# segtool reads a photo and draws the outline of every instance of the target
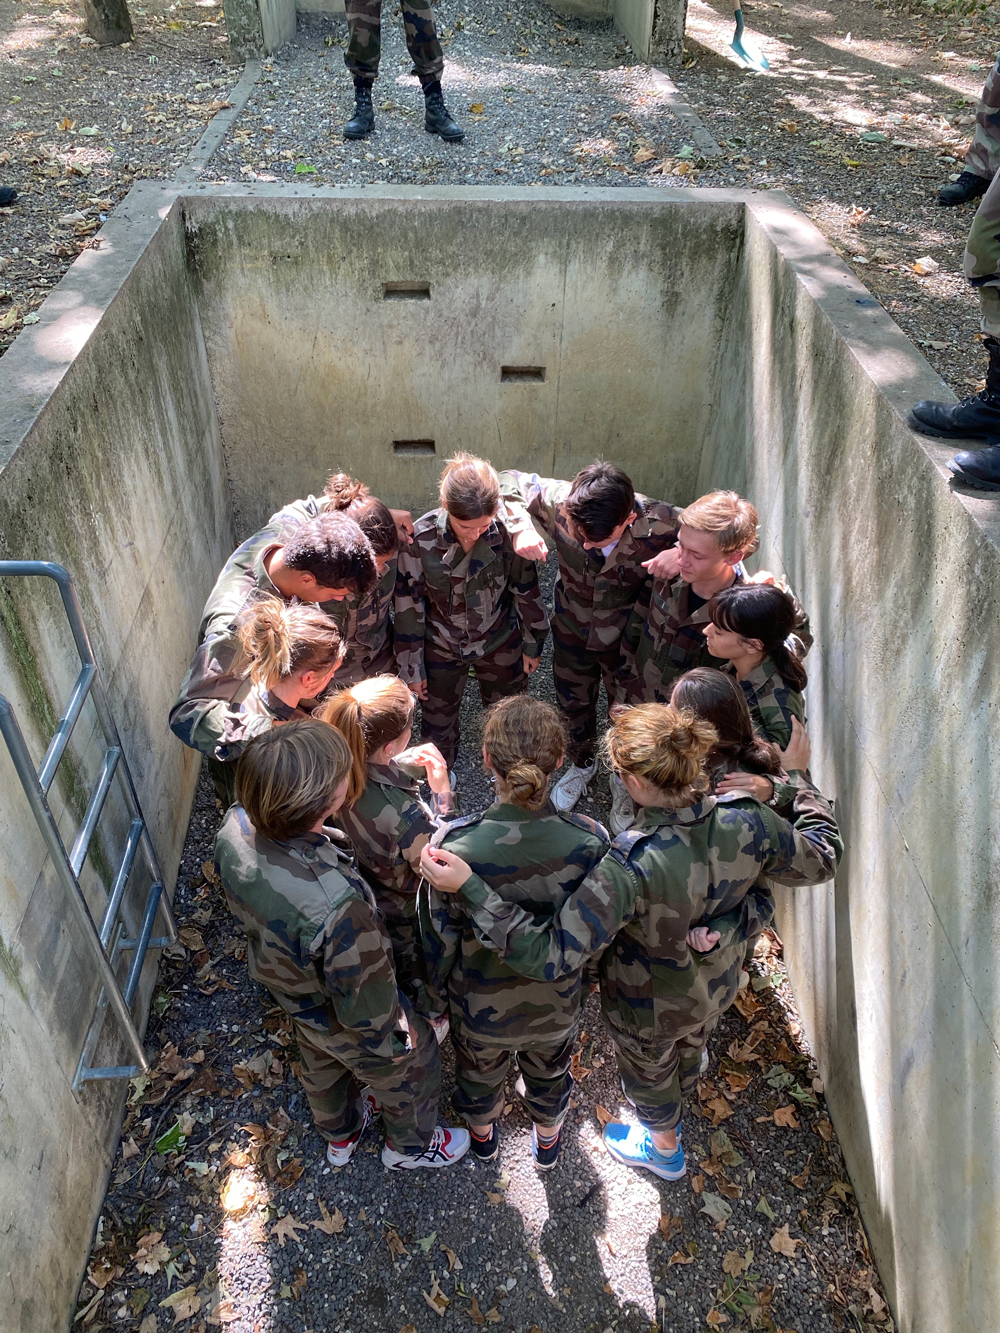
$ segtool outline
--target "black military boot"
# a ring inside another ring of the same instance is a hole
[[[361,140],[375,129],[375,120],[372,102],[372,83],[355,78],[354,82],[355,92],[355,113],[343,128],[344,139]]]
[[[990,335],[982,341],[990,356],[985,389],[979,394],[968,397],[955,405],[925,399],[914,405],[908,416],[910,427],[923,434],[946,439],[979,438],[987,439],[1000,438],[1000,341]]]
[[[16,190],[12,187],[0,187],[0,206],[10,206],[15,202],[18,196]]]
[[[437,80],[424,87],[425,103],[425,130],[430,133],[438,134],[447,142],[461,142],[465,136],[464,131],[452,118],[445,105],[440,84]]]
[[[984,195],[989,186],[990,181],[970,171],[963,171],[957,180],[941,188],[938,197],[939,204],[943,206],[951,206],[965,203]]]
[[[960,452],[947,465],[957,481],[978,489],[989,490],[1000,490],[1000,442],[996,442],[981,450]]]

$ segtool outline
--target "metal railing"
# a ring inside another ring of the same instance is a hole
[[[128,1078],[150,1067],[131,1009],[148,950],[177,942],[177,930],[154,850],[109,705],[105,686],[95,658],[71,577],[61,565],[41,561],[0,561],[0,577],[46,577],[56,582],[82,666],[39,769],[35,768],[10,701],[0,694],[0,730],[57,873],[82,932],[82,937],[102,987],[71,1086],[77,1095],[86,1081]],[[48,795],[71,736],[89,697],[93,702],[107,749],[80,828],[68,852],[50,808]],[[131,824],[99,927],[94,919],[79,880],[103,809],[117,777]],[[131,1065],[96,1067],[92,1065],[109,1005],[113,1011],[135,1062]],[[151,880],[137,933],[130,937],[122,909],[130,874],[140,851]],[[124,953],[132,953],[123,984],[118,983],[118,971]],[[158,911],[163,916],[166,934],[154,938],[153,930]]]

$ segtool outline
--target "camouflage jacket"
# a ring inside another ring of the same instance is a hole
[[[552,981],[577,971],[589,955],[601,952],[602,1007],[609,1026],[656,1047],[700,1028],[729,1005],[736,992],[745,941],[768,925],[773,909],[768,893],[755,886],[761,873],[785,884],[815,884],[832,878],[843,847],[830,805],[810,782],[795,793],[792,825],[754,799],[740,796],[708,797],[686,810],[642,809],[636,824],[616,839],[609,853],[550,921],[539,922],[515,903],[505,901],[474,873],[462,887],[461,895],[479,941],[498,952],[515,972]],[[692,926],[709,923],[723,936],[711,952],[700,954],[689,949],[685,937]]]
[[[169,727],[183,743],[214,757],[226,743],[227,724],[250,689],[242,670],[244,663],[236,631],[237,615],[252,598],[263,593],[282,597],[266,571],[264,560],[283,539],[283,525],[274,522],[243,543],[227,561],[205,605],[199,629],[198,648],[169,716]]]
[[[222,716],[223,735],[212,755],[221,762],[234,762],[250,740],[270,729],[276,721],[285,722],[304,719],[311,716],[306,709],[289,705],[272,692],[252,685],[247,677],[243,683],[243,687],[229,704]]]
[[[411,685],[426,679],[423,658],[425,638],[442,652],[470,662],[503,646],[512,633],[520,629],[524,654],[540,657],[548,630],[548,619],[540,592],[536,564],[515,554],[506,526],[496,520],[468,554],[453,535],[444,508],[427,513],[416,521],[410,547],[400,554],[395,599],[394,644],[400,676]]]
[[[499,473],[508,529],[513,533],[531,529],[531,518],[555,546],[559,567],[554,606],[555,616],[576,636],[585,638],[588,652],[615,651],[637,600],[650,579],[642,564],[677,541],[679,507],[636,495],[638,516],[606,559],[599,551],[587,551],[572,534],[564,505],[571,483],[513,470]]]
[[[356,1044],[360,1055],[382,1059],[398,1059],[406,1053],[410,1010],[397,988],[390,944],[380,924],[372,892],[346,856],[323,834],[310,834],[281,843],[257,835],[241,806],[232,806],[215,840],[215,862],[230,908],[247,934],[249,975],[264,985],[297,1023]]]
[[[704,633],[709,618],[707,601],[692,610],[690,603],[692,594],[691,585],[678,577],[673,580],[651,580],[636,605],[623,636],[621,662],[617,675],[617,701],[621,703],[669,702],[674,681],[686,671],[702,666],[722,667],[722,661],[709,653]],[[803,654],[812,643],[807,617],[787,585],[776,579],[774,584],[793,597],[798,613],[797,637]],[[734,587],[750,580],[741,563],[736,568]]]
[[[792,719],[797,718],[804,727],[806,720],[804,698],[801,692],[787,687],[770,656],[765,656],[761,663],[745,678],[738,682],[745,696],[755,727],[761,735],[783,749],[789,744],[792,734]],[[730,674],[736,674],[728,663],[723,669]]]
[[[363,872],[375,891],[377,903],[388,921],[414,920],[417,888],[420,881],[419,864],[421,851],[439,826],[439,821],[420,798],[417,782],[393,763],[387,766],[368,765],[366,787],[357,802],[349,808],[345,805],[338,814],[336,821],[350,839]]]
[[[359,682],[375,672],[384,671],[393,674],[395,667],[392,657],[392,628],[390,618],[397,573],[397,556],[393,555],[373,591],[361,597],[351,596],[339,601],[320,603],[321,609],[335,621],[346,648],[345,656],[326,694],[332,693]],[[292,501],[271,517],[270,524],[278,523],[284,528],[300,526],[325,512],[329,503],[327,497],[310,495],[303,499]]]
[[[461,897],[424,889],[417,899],[430,995],[443,1008],[448,999],[453,1029],[479,1043],[511,1050],[558,1044],[571,1034],[579,1018],[583,961],[554,980],[529,979],[514,972],[496,953],[477,939]],[[467,860],[490,887],[491,896],[516,906],[519,913],[536,925],[548,922],[609,850],[609,837],[601,825],[583,815],[558,813],[549,803],[535,813],[511,804],[496,803],[482,813],[455,821],[441,830],[434,841]]]

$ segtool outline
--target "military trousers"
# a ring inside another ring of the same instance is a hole
[[[587,629],[575,625],[565,617],[558,615],[552,618],[553,650],[553,673],[558,706],[566,722],[569,734],[567,757],[569,763],[587,767],[592,761],[596,750],[598,701],[602,680],[610,703],[615,699],[615,675],[620,661],[620,644],[616,643],[613,649],[597,653],[587,647]]]
[[[381,0],[345,0],[349,35],[345,64],[352,77],[372,82],[378,76],[381,46]],[[443,52],[437,36],[432,7],[428,0],[402,0],[402,11],[407,48],[422,86],[440,79],[444,64]]]
[[[990,181],[1000,165],[1000,60],[997,60],[988,75],[976,113],[976,124],[971,145],[967,151],[963,169]]]
[[[449,768],[453,767],[458,750],[460,731],[460,708],[471,666],[477,678],[485,708],[505,696],[523,693],[528,683],[523,666],[523,644],[520,631],[514,631],[501,647],[470,662],[446,653],[428,641],[425,645],[424,663],[427,686],[427,700],[422,706],[422,741],[433,741],[440,750]]]
[[[452,1098],[453,1108],[473,1125],[482,1126],[491,1124],[499,1118],[505,1102],[505,1085],[512,1055],[519,1073],[516,1090],[533,1122],[545,1128],[557,1128],[565,1117],[573,1084],[570,1068],[576,1036],[575,1030],[564,1042],[525,1050],[519,1049],[513,1051],[477,1042],[452,1026],[451,1035],[455,1056],[455,1088]]]
[[[994,176],[974,218],[967,240],[964,261],[965,276],[977,291],[980,305],[981,327],[984,333],[1000,339],[1000,238],[1000,173]]]
[[[419,1013],[426,1014],[426,971],[423,952],[417,939],[416,906],[416,894],[405,894],[382,885],[372,876],[366,876],[371,887],[392,948],[393,962],[398,988],[411,1002]]]
[[[369,1086],[381,1106],[387,1144],[399,1152],[415,1155],[427,1148],[437,1122],[440,1093],[441,1071],[437,1040],[427,1022],[411,1012],[407,1014],[412,1047],[398,1059],[375,1058],[364,1053],[357,1042],[337,1033],[329,1033],[292,1021],[301,1057],[300,1080],[310,1105],[317,1130],[325,1139],[340,1142],[354,1137],[362,1127],[361,1087]]]
[[[675,1129],[682,1116],[684,1098],[696,1090],[703,1049],[720,1016],[715,1014],[701,1027],[688,1032],[675,1040],[655,1047],[647,1044],[625,1030],[609,1024],[624,1095],[635,1108],[640,1123],[653,1132],[663,1132]]]

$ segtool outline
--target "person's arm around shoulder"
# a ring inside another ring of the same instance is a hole
[[[788,821],[762,806],[761,813],[772,835],[772,846],[761,871],[784,885],[817,884],[832,879],[843,852],[843,842],[831,805],[811,780],[808,769],[811,748],[807,732],[796,719],[793,723],[793,738],[782,754],[785,767],[797,783]]]
[[[527,559],[544,561],[547,556],[547,547],[531,522],[532,518],[551,541],[555,539],[557,506],[568,491],[570,483],[512,469],[499,472],[501,491],[502,514],[517,553]]]

